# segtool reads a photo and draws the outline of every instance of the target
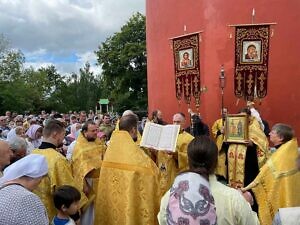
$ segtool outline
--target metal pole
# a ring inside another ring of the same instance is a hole
[[[224,124],[224,114],[223,110],[224,106],[224,96],[225,80],[225,76],[224,65],[222,65],[221,68],[219,80],[220,81],[221,95],[221,110],[222,116],[223,126]]]

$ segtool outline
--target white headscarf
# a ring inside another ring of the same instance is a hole
[[[6,140],[10,142],[12,142],[17,136],[15,128],[14,128],[10,130],[7,135],[7,139]]]
[[[77,139],[78,135],[79,134],[76,135],[77,130],[77,126],[82,124],[79,123],[75,123],[71,125],[70,130],[70,134],[66,136],[73,138],[74,140]]]
[[[41,126],[36,124],[34,124],[30,126],[26,133],[26,134],[31,140],[32,145],[33,143],[34,148],[38,148],[40,146],[42,141],[41,138],[37,139],[36,138],[36,133],[39,128],[41,128]]]
[[[38,178],[43,176],[47,174],[48,172],[48,165],[45,157],[41,155],[37,154],[30,154],[13,163],[4,170],[3,175],[0,179],[0,186],[9,181],[14,180],[21,177],[26,176],[33,178]]]

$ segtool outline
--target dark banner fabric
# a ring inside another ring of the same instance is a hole
[[[234,88],[235,96],[239,98],[243,98],[246,100],[252,100],[256,98],[263,99],[267,94],[268,68],[269,51],[269,47],[270,25],[252,25],[250,26],[237,26],[235,36],[235,65],[234,84]]]
[[[174,67],[175,65],[175,80],[176,98],[180,101],[183,97],[187,104],[190,104],[192,96],[195,98],[196,106],[199,107],[200,103],[200,96],[201,92],[200,87],[200,75],[199,52],[199,33],[188,35],[178,37],[173,39]]]

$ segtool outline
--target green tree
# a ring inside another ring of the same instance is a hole
[[[0,113],[3,114],[7,110],[17,111],[21,111],[32,106],[28,102],[25,96],[24,92],[26,92],[26,85],[24,84],[23,73],[22,75],[23,70],[23,66],[25,59],[21,51],[12,50],[7,48],[5,48],[5,44],[0,43],[1,48],[0,59]]]
[[[4,59],[3,58],[3,57],[9,48],[9,44],[10,44],[9,40],[2,34],[0,34],[0,60]]]
[[[49,103],[49,99],[53,93],[51,85],[46,72],[45,73],[46,69],[42,67],[36,70],[35,70],[31,67],[29,68],[24,70],[24,78],[27,89],[30,94],[29,100],[32,101],[32,108],[33,112],[38,112],[44,109],[48,109],[48,108],[52,109],[51,103]]]
[[[100,88],[101,83],[99,75],[94,75],[91,71],[90,63],[86,63],[83,68],[80,69],[78,74],[74,73],[67,77],[60,75],[54,65],[37,69],[32,68],[32,67],[24,69],[25,58],[22,52],[18,50],[13,50],[9,47],[9,43],[5,37],[0,35],[0,115],[4,113],[7,110],[18,111],[16,112],[22,113],[25,111],[29,111],[36,114],[42,110],[55,110],[61,112],[66,112],[70,110],[77,110],[75,111],[93,109],[101,95]]]
[[[76,92],[78,99],[78,105],[79,105],[81,109],[89,110],[90,109],[94,109],[94,108],[97,103],[97,101],[100,97],[100,90],[99,86],[100,86],[99,80],[90,70],[90,64],[87,62],[84,67],[80,69],[80,73],[78,85]]]
[[[68,110],[69,106],[68,101],[64,101],[65,99],[65,92],[66,92],[68,88],[66,83],[64,80],[65,77],[58,73],[57,70],[54,65],[50,65],[50,66],[38,68],[38,72],[41,79],[42,77],[41,81],[44,85],[43,84],[44,93],[43,91],[44,103],[44,109],[48,111],[53,110],[55,110],[61,112],[65,112]]]
[[[117,111],[122,111],[126,109],[141,110],[145,110],[147,107],[147,81],[146,58],[146,41],[145,18],[142,14],[136,12],[121,29],[121,31],[116,33],[101,44],[96,52],[98,63],[103,69],[101,81],[102,94],[101,97],[110,99]]]
[[[3,54],[1,59],[0,70],[0,79],[3,81],[12,81],[16,80],[21,79],[22,72],[23,68],[23,65],[25,61],[25,58],[22,52],[18,50],[9,50]]]

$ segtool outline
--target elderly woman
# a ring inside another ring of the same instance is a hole
[[[12,158],[11,156],[10,162],[13,163],[22,158],[26,156],[27,152],[27,143],[25,139],[20,137],[15,137],[15,138],[9,141],[10,146],[11,150],[13,153]]]
[[[13,140],[17,137],[21,137],[24,138],[26,137],[24,128],[22,126],[18,126],[14,128],[9,131],[7,135],[7,141],[9,141],[9,142]]]
[[[10,165],[4,171],[4,175],[0,179],[0,224],[21,225],[48,225],[49,223],[46,209],[38,196],[31,192],[37,187],[41,180],[48,172],[48,168],[46,158],[41,155],[33,154],[25,157]]]
[[[68,146],[74,141],[75,141],[79,133],[78,131],[81,129],[81,124],[79,123],[75,123],[71,125],[70,130],[70,134],[69,134],[65,137],[66,145],[67,146]]]
[[[26,139],[25,130],[22,126],[17,126],[17,127],[9,131],[8,135],[6,140],[10,143],[10,145],[15,142],[15,140],[20,138],[23,139],[24,139],[26,146],[24,146],[24,142],[19,140],[14,146],[14,149],[12,149],[20,153],[19,149],[20,150],[26,149],[26,153],[24,156],[27,154],[30,154],[31,152],[34,148],[33,144]],[[22,144],[20,143],[21,141],[22,143]]]
[[[29,142],[33,145],[28,147],[30,148],[30,152],[34,149],[35,149],[39,147],[42,141],[41,140],[43,128],[40,125],[34,124],[30,126],[26,133],[28,142]],[[33,149],[31,149],[32,147]]]

